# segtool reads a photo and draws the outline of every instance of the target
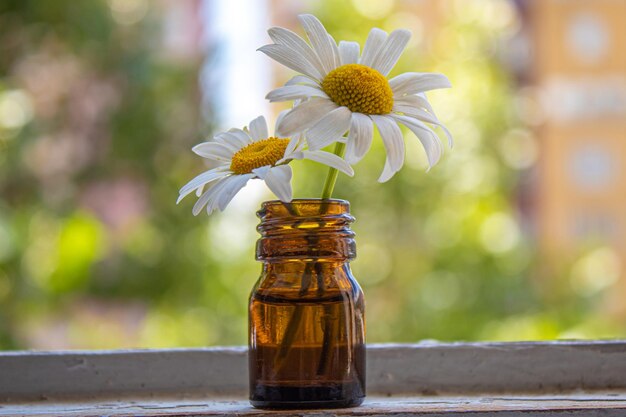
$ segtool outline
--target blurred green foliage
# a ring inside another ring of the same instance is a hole
[[[0,213],[0,349],[192,346],[247,343],[247,296],[261,268],[253,258],[256,235],[254,210],[229,209],[210,218],[190,216],[190,203],[174,206],[178,188],[203,168],[189,148],[210,133],[211,114],[200,115],[198,80],[202,57],[172,59],[159,41],[166,9],[150,6],[143,19],[131,25],[114,21],[109,3],[102,1],[36,1],[14,0],[0,3],[0,123]],[[356,218],[359,257],[352,266],[367,295],[368,342],[414,342],[426,338],[445,340],[501,340],[615,336],[624,330],[624,325],[601,315],[601,289],[591,294],[576,292],[565,277],[545,283],[534,275],[534,247],[517,220],[515,198],[520,171],[510,165],[499,141],[519,127],[513,110],[514,82],[497,58],[498,41],[510,27],[485,20],[461,2],[442,2],[448,6],[436,32],[420,31],[394,71],[440,71],[448,75],[455,88],[430,94],[434,107],[456,137],[457,145],[430,173],[417,140],[407,135],[407,166],[387,184],[376,183],[385,155],[380,139],[375,139],[374,150],[357,166],[355,179],[340,178],[334,196],[350,200]],[[404,24],[416,31],[430,18],[390,9],[376,17],[354,7],[358,2],[317,1],[314,11],[337,38],[363,41],[372,25],[391,30]],[[320,194],[325,172],[317,165],[305,163],[295,169],[296,197],[312,197]]]

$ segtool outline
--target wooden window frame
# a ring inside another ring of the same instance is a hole
[[[559,341],[555,342],[490,343],[423,343],[412,345],[369,345],[367,373],[368,398],[363,406],[354,409],[283,412],[256,410],[247,403],[247,351],[245,347],[159,350],[28,352],[0,352],[0,416],[142,416],[279,415],[333,415],[454,416],[468,413],[472,416],[626,416],[626,341]]]

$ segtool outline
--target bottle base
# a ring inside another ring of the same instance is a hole
[[[365,397],[355,399],[343,400],[315,401],[292,401],[294,402],[286,401],[281,402],[273,401],[260,401],[250,400],[251,405],[256,408],[263,409],[290,409],[294,410],[301,409],[325,409],[344,408],[348,408],[360,406],[363,402]]]
[[[340,386],[291,386],[287,387],[283,386],[269,386],[265,385],[257,386],[255,393],[251,395],[250,402],[255,408],[268,409],[312,409],[335,408],[345,408],[356,407],[362,404],[366,396],[361,392],[356,393],[344,385],[338,384]],[[346,388],[354,395],[347,395]]]

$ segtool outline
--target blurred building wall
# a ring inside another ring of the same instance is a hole
[[[543,121],[535,128],[541,149],[536,181],[536,220],[538,239],[542,250],[561,258],[589,246],[606,244],[612,247],[621,259],[622,269],[626,262],[626,0],[530,0],[521,2],[527,12],[532,54],[529,67],[531,84],[537,88],[538,103],[542,110]]]

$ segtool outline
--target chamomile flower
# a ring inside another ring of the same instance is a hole
[[[350,165],[338,156],[328,152],[305,150],[305,142],[299,134],[290,139],[268,135],[268,127],[264,117],[260,116],[250,122],[249,129],[233,129],[216,135],[213,140],[199,144],[193,148],[194,152],[208,160],[211,169],[197,176],[180,189],[177,203],[194,190],[199,198],[193,208],[193,215],[199,214],[205,206],[208,215],[218,208],[221,212],[249,180],[257,178],[265,181],[269,189],[283,202],[292,201],[292,190],[291,186],[292,170],[288,164],[293,160],[308,159],[333,167],[352,177],[353,171]]]
[[[346,140],[345,160],[352,164],[358,162],[368,151],[372,142],[374,124],[379,131],[387,153],[385,165],[379,181],[386,182],[403,166],[405,153],[404,139],[398,124],[404,125],[415,134],[424,147],[430,167],[437,163],[443,152],[443,147],[438,137],[426,123],[442,127],[452,147],[452,137],[436,116],[424,93],[429,90],[451,87],[450,82],[443,74],[407,72],[388,80],[387,76],[396,63],[409,41],[410,34],[409,30],[396,30],[389,34],[377,28],[371,30],[361,53],[359,43],[342,41],[338,45],[317,18],[311,15],[300,15],[299,19],[311,44],[287,29],[276,27],[267,30],[273,42],[258,49],[280,63],[302,74],[294,77],[283,86],[270,92],[266,97],[273,102],[296,100],[297,105],[287,114],[277,126],[277,132],[283,136],[305,131],[310,150],[318,150],[334,142]],[[341,138],[349,130],[347,138]]]

